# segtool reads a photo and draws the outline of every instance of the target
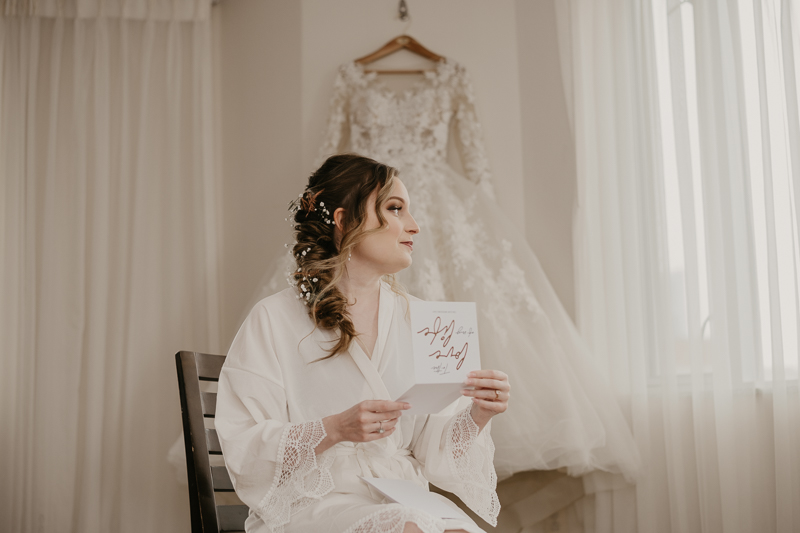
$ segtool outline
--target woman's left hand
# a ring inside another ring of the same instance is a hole
[[[471,413],[473,419],[479,427],[481,431],[493,416],[507,410],[510,393],[510,386],[507,374],[496,370],[477,370],[469,373],[465,385],[474,387],[475,390],[463,389],[462,394],[472,398],[473,402]]]

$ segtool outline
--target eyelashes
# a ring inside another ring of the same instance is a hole
[[[399,213],[402,209],[402,207],[397,205],[395,205],[388,208],[388,211],[393,211],[396,216],[399,216]]]

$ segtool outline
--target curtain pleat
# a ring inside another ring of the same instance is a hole
[[[188,499],[165,458],[180,427],[180,412],[173,354],[182,348],[219,353],[218,277],[217,148],[213,143],[214,123],[209,20],[176,11],[174,18],[104,16],[102,2],[93,16],[0,16],[0,242],[4,251],[0,263],[0,335],[4,345],[0,383],[1,418],[0,455],[0,530],[26,533],[37,531],[105,532],[186,530],[189,526]]]
[[[800,47],[797,35],[800,8],[787,0],[740,0],[725,2],[571,0],[557,3],[565,73],[576,141],[578,178],[575,238],[577,312],[579,327],[610,375],[623,404],[630,405],[630,421],[648,471],[636,485],[634,497],[622,491],[598,492],[587,505],[589,531],[700,531],[707,532],[796,531],[800,518],[792,506],[800,496],[800,400],[798,393],[798,341],[800,298],[797,193],[800,187],[797,65]]]

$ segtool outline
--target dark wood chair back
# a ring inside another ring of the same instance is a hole
[[[181,405],[190,499],[192,533],[224,533],[244,531],[244,524],[248,514],[248,507],[244,505],[225,505],[215,493],[234,492],[233,486],[225,466],[211,466],[210,455],[223,455],[215,429],[205,427],[204,418],[214,418],[216,409],[216,392],[201,391],[200,381],[217,382],[226,356],[204,354],[195,352],[181,351],[176,354],[176,359]]]

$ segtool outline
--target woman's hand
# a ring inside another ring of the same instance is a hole
[[[326,417],[322,420],[327,436],[317,447],[315,451],[319,454],[337,443],[346,441],[353,442],[368,442],[387,437],[393,433],[403,410],[408,410],[412,406],[405,402],[397,402],[385,400],[367,400],[359,403],[344,412]]]
[[[474,390],[463,389],[461,394],[471,397],[473,401],[471,416],[481,431],[492,417],[507,410],[510,394],[510,386],[507,375],[501,371],[491,370],[478,370],[469,373],[465,385],[474,386]]]

